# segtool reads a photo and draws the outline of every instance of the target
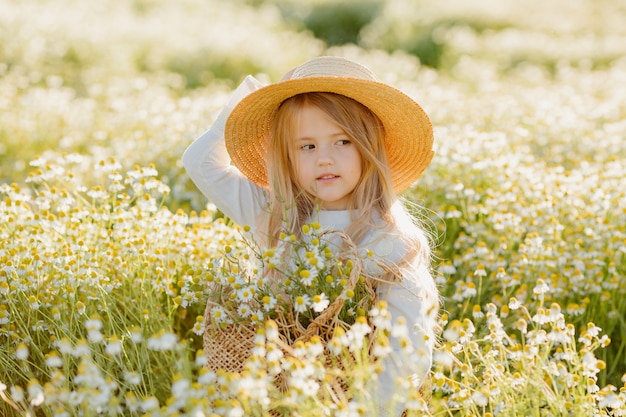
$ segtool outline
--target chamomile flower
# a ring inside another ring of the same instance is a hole
[[[323,293],[314,296],[312,302],[313,310],[318,313],[321,312],[326,309],[329,305],[330,301],[327,296]]]
[[[96,343],[102,340],[102,336],[100,332],[103,326],[102,321],[96,317],[91,318],[85,321],[85,328],[87,329],[89,337],[88,338],[91,342]]]
[[[387,356],[393,352],[393,350],[389,342],[389,338],[384,336],[381,332],[377,336],[373,345],[372,352],[373,355],[378,358],[383,358]]]
[[[324,250],[321,253],[316,247],[315,250],[306,252],[305,255],[305,265],[310,268],[313,268],[317,270],[323,269],[325,266],[325,259],[327,258],[326,253]],[[328,255],[332,256],[332,252]]]
[[[58,356],[59,355],[55,352],[48,352],[50,353],[46,354],[45,361],[46,365],[51,368],[59,368],[63,366],[63,362],[62,358]]]
[[[253,323],[262,323],[265,317],[264,312],[259,309],[252,309],[250,313],[250,317]]]
[[[73,350],[73,347],[71,342],[69,338],[65,337],[64,338],[56,340],[54,344],[58,348],[60,353],[64,355],[67,354],[71,354]]]
[[[250,301],[254,296],[255,291],[254,291],[253,287],[243,287],[237,291],[237,296],[239,300],[243,303],[246,303]]]
[[[163,330],[151,337],[147,341],[147,346],[150,350],[159,351],[166,351],[173,350],[176,345],[178,341],[178,335]]]
[[[216,323],[224,323],[228,324],[232,322],[232,321],[228,314],[224,308],[220,306],[216,306],[211,309],[211,311],[210,315],[212,319],[216,321]]]
[[[196,335],[201,336],[203,335],[204,331],[204,317],[200,315],[196,317],[196,320],[192,329],[192,330]]]
[[[136,326],[135,326],[131,328],[130,328],[128,332],[131,340],[134,344],[138,344],[142,342],[143,340],[143,334],[140,328]]]
[[[372,330],[368,323],[366,318],[361,316],[357,318],[356,322],[349,329],[346,334],[350,340],[350,350],[354,351],[360,349],[364,342],[365,338]]]
[[[520,308],[521,307],[521,303],[515,297],[511,297],[509,301],[508,306],[510,310],[514,311]]]
[[[124,379],[125,382],[131,385],[138,385],[140,384],[142,380],[142,376],[139,372],[133,371],[125,371],[123,375]]]
[[[28,297],[28,301],[30,305],[30,308],[34,310],[38,310],[41,304],[37,298],[36,296],[32,295]]]
[[[139,403],[139,409],[144,412],[149,412],[155,410],[159,407],[159,402],[157,398],[153,396],[149,396],[145,398]]]
[[[313,269],[304,269],[299,272],[299,275],[300,281],[304,286],[309,287],[312,285],[317,275],[317,271]]]
[[[300,313],[304,313],[309,308],[311,304],[311,300],[309,295],[305,294],[301,295],[296,296],[293,302],[293,307],[296,312]]]
[[[542,296],[550,291],[550,288],[546,282],[542,279],[538,279],[535,286],[533,290],[534,295],[538,296]]]
[[[277,302],[277,298],[271,295],[264,295],[262,299],[262,306],[265,311],[267,311],[271,310],[276,306]]]
[[[19,403],[23,402],[25,398],[25,394],[24,390],[20,386],[14,385],[12,386],[11,386],[9,390],[11,397],[14,402]]]
[[[91,350],[88,343],[86,339],[81,339],[76,342],[76,343],[72,352],[72,356],[78,358],[84,357],[88,357],[91,353]]]
[[[307,349],[311,356],[313,357],[317,357],[323,353],[324,349],[324,345],[320,337],[316,335],[314,335],[306,344]]]
[[[24,343],[19,343],[15,351],[15,355],[18,360],[20,360],[24,361],[28,359],[29,354],[29,350],[28,346]]]
[[[252,311],[251,311],[250,307],[246,304],[241,304],[237,309],[237,313],[239,317],[246,318],[250,316]]]
[[[109,338],[108,342],[105,348],[105,353],[106,353],[111,356],[115,356],[121,354],[123,349],[121,340],[116,336],[111,336],[113,337]]]

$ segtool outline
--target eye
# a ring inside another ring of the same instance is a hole
[[[300,148],[301,150],[308,151],[315,149],[315,145],[313,144],[303,144],[305,145],[301,145]]]
[[[340,146],[345,146],[351,144],[351,141],[348,139],[342,139],[336,142]]]

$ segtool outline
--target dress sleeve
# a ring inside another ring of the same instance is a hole
[[[224,128],[227,120],[234,107],[247,95],[263,86],[260,82],[251,76],[247,76],[233,93],[224,109],[220,112],[213,125],[190,145],[183,154],[182,161],[187,172],[200,191],[227,216],[240,225],[257,226],[265,213],[265,208],[267,204],[267,196],[265,190],[248,179],[232,164],[224,143]]]
[[[413,350],[408,350],[400,346],[400,337],[395,337],[393,330],[390,339],[390,345],[393,353],[383,361],[384,369],[379,378],[378,385],[378,391],[379,401],[382,406],[380,415],[400,416],[404,408],[393,399],[394,394],[399,394],[401,398],[406,398],[409,389],[418,389],[428,377],[432,363],[435,338],[436,319],[438,308],[438,298],[435,285],[431,275],[427,268],[422,266],[414,266],[403,271],[404,278],[401,284],[381,284],[377,290],[380,300],[386,300],[393,324],[402,316],[405,321],[408,332],[405,336],[410,339]],[[410,385],[397,383],[398,378],[410,381]],[[389,408],[386,404],[394,404],[394,408]]]

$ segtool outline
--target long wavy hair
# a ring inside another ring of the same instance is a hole
[[[350,226],[344,231],[358,246],[372,229],[379,229],[398,236],[404,242],[406,249],[405,261],[413,262],[417,256],[421,265],[429,265],[431,255],[430,242],[423,228],[412,218],[394,190],[385,147],[385,131],[382,122],[371,110],[354,100],[342,95],[323,92],[311,92],[296,95],[284,101],[277,110],[271,126],[267,149],[267,166],[270,189],[270,200],[268,230],[270,243],[275,243],[281,231],[299,236],[303,225],[319,206],[314,196],[296,181],[297,167],[293,164],[295,150],[293,144],[300,113],[305,106],[314,106],[326,114],[342,129],[359,151],[362,161],[362,174],[351,196],[348,206],[352,216]]]

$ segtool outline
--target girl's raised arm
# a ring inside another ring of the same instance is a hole
[[[267,200],[266,191],[245,177],[235,166],[231,165],[231,160],[224,143],[224,128],[228,117],[237,103],[250,93],[264,86],[252,76],[247,76],[233,93],[225,108],[221,111],[213,125],[190,145],[185,152],[182,159],[184,167],[195,184],[208,199],[227,216],[240,225],[257,225],[261,216],[264,215]]]

